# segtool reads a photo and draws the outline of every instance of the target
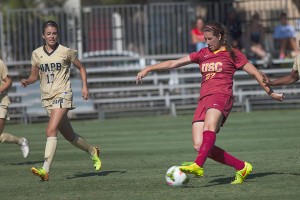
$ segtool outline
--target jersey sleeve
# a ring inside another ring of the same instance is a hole
[[[38,59],[39,61],[37,53],[34,51],[33,51],[31,59],[31,65],[34,66],[38,67],[39,66],[39,62]]]
[[[190,54],[189,55],[190,58],[193,63],[199,63],[201,61],[204,54],[204,49],[207,49],[205,48],[201,49],[200,51],[196,52],[194,52]]]
[[[1,80],[2,80],[9,75],[8,73],[8,69],[5,63],[0,59],[0,76]]]
[[[70,62],[72,62],[77,59],[77,50],[72,49],[68,49],[67,56],[68,54],[68,60],[69,58]]]
[[[237,69],[240,69],[249,62],[245,55],[239,51],[240,50],[235,49],[235,53],[236,57],[234,61],[234,64]]]

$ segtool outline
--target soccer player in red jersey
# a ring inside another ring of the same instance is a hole
[[[154,65],[148,66],[139,72],[136,77],[136,83],[140,83],[145,76],[151,71],[166,70],[177,68],[193,63],[198,63],[202,76],[202,80],[198,105],[195,111],[192,126],[192,135],[194,147],[198,154],[193,164],[185,166],[180,166],[181,171],[199,176],[204,176],[203,165],[208,157],[218,162],[235,168],[236,172],[235,180],[231,184],[236,184],[243,183],[246,177],[252,170],[252,164],[239,160],[222,149],[215,145],[216,138],[216,134],[219,130],[226,120],[233,106],[233,76],[236,70],[240,69],[245,71],[250,75],[254,76],[259,84],[271,98],[279,101],[283,101],[283,94],[276,93],[268,86],[263,82],[263,78],[255,66],[253,66],[239,50],[232,47],[228,40],[228,36],[226,28],[221,23],[212,22],[206,24],[204,28],[204,36],[208,47],[202,49],[198,52],[194,52],[184,57],[174,60],[165,61]]]

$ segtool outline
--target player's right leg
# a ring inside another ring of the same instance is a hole
[[[204,175],[204,171],[202,167],[200,167],[197,163],[193,163],[193,164],[186,166],[181,166],[179,167],[180,171],[181,171],[188,174],[194,174],[194,175],[199,177]]]
[[[62,119],[65,114],[67,113],[67,109],[61,108],[57,109],[53,109],[51,110],[46,108],[50,116],[46,132],[47,139],[45,148],[44,161],[43,167],[32,167],[31,170],[34,175],[38,176],[44,181],[48,181],[49,179],[49,173],[52,163],[56,151],[57,145],[57,136],[58,128],[61,124]]]
[[[198,152],[202,144],[203,138],[203,128],[204,122],[202,121],[197,121],[192,124],[192,138],[195,151],[197,151]],[[180,167],[179,167],[181,171],[190,174],[194,174],[194,175],[199,177],[204,175],[204,171],[203,168],[198,165],[194,162],[183,162]]]
[[[223,117],[222,113],[218,110],[213,108],[209,109],[205,109],[201,108],[202,106],[198,104],[198,106],[195,112],[194,118],[193,129],[193,137],[194,147],[198,154],[193,164],[186,166],[180,166],[180,170],[186,173],[193,174],[197,176],[203,176],[204,172],[203,170],[203,166],[209,154],[209,152],[214,146],[216,139],[216,130],[218,130],[222,121]],[[205,123],[203,122],[203,118],[205,119]]]
[[[204,122],[202,121],[197,121],[192,124],[192,136],[193,146],[195,151],[198,152],[201,146],[203,139],[203,128]],[[194,164],[194,162],[190,161],[185,161],[180,164],[180,166],[188,166]]]
[[[31,170],[32,173],[37,176],[41,178],[42,181],[48,181],[49,179],[49,175],[44,168],[40,167],[32,167]]]
[[[48,181],[49,179],[49,173],[52,162],[56,151],[57,143],[57,137],[48,137],[46,143],[45,149],[44,162],[43,167],[33,167],[31,168],[31,172],[35,175],[39,177],[44,181]]]

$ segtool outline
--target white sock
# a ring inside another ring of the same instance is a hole
[[[52,162],[53,159],[56,151],[57,143],[57,137],[48,137],[47,140],[45,150],[44,163],[43,167],[47,173],[51,170],[50,169]]]

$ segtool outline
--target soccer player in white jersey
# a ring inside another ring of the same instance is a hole
[[[19,145],[23,154],[23,158],[27,158],[29,154],[29,150],[28,141],[24,138],[18,137],[12,134],[3,132],[6,120],[10,119],[8,111],[8,108],[10,104],[10,102],[9,98],[7,94],[7,90],[11,87],[12,83],[12,80],[8,72],[8,70],[6,65],[0,58],[0,143],[15,144]]]
[[[48,181],[50,169],[57,145],[57,132],[59,131],[72,145],[90,154],[96,171],[101,169],[101,163],[99,155],[99,148],[91,146],[87,141],[78,134],[74,132],[67,115],[68,111],[75,108],[73,101],[73,97],[70,80],[70,66],[72,62],[79,71],[82,81],[82,96],[84,100],[89,100],[89,95],[86,71],[84,65],[80,62],[76,56],[76,50],[68,48],[58,43],[58,25],[53,21],[48,21],[43,24],[43,31],[42,36],[46,44],[38,48],[33,51],[31,61],[32,65],[31,69],[31,73],[28,79],[21,80],[21,85],[24,87],[35,82],[40,78],[41,101],[49,116],[49,121],[46,130],[46,135],[47,139],[46,143],[43,167],[32,167],[31,170],[33,174],[39,177],[44,181]]]

